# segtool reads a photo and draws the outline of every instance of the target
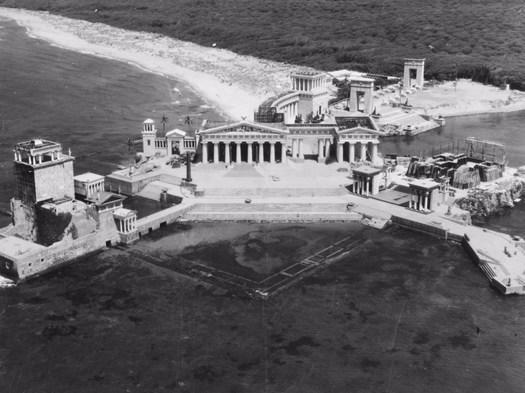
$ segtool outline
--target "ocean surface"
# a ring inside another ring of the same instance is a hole
[[[500,297],[460,247],[419,234],[398,229],[381,232],[355,225],[329,224],[321,225],[194,224],[172,226],[128,248],[113,249],[87,258],[12,289],[0,290],[0,392],[291,392],[397,392],[401,393],[440,392],[523,392],[525,384],[525,297]],[[196,119],[220,117],[180,82],[146,73],[128,65],[60,49],[27,37],[22,29],[10,22],[0,23],[0,208],[7,209],[13,192],[12,147],[16,142],[37,136],[59,141],[76,156],[75,171],[107,173],[133,157],[127,146],[127,138],[139,135],[143,118],[159,119],[165,112],[169,119],[168,127],[184,127],[183,119],[188,114]],[[229,267],[265,271],[268,259],[276,266],[301,257],[302,250],[324,246],[348,233],[363,236],[362,246],[343,260],[306,279],[267,302],[244,299],[177,275],[169,268],[182,256],[205,263],[224,261]],[[413,138],[386,141],[380,146],[385,153],[417,153],[474,135],[506,144],[510,165],[525,165],[524,113],[448,118],[446,128]],[[525,236],[525,207],[519,206],[487,221],[486,226]]]

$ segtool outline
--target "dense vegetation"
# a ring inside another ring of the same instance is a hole
[[[522,0],[433,0],[147,0],[0,0],[0,5],[45,10],[70,17],[105,23],[124,28],[162,33],[177,38],[231,49],[237,52],[292,63],[308,65],[327,70],[349,68],[378,73],[401,74],[403,57],[426,57],[428,76],[440,79],[451,79],[455,77],[471,77],[482,82],[498,84],[508,81],[515,88],[525,88],[525,22],[525,7]]]

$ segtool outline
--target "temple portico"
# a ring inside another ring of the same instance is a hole
[[[202,162],[207,163],[209,162],[218,163],[222,162],[227,164],[244,162],[249,164],[266,162],[273,163],[286,161],[286,148],[285,141],[279,140],[268,140],[260,140],[250,141],[239,140],[230,142],[226,140],[215,140],[202,143]]]
[[[228,125],[203,129],[198,132],[201,150],[202,162],[207,163],[264,163],[285,163],[288,156],[293,159],[301,160],[306,158],[324,162],[331,157],[341,163],[346,162],[350,163],[367,161],[376,162],[378,155],[379,134],[375,129],[367,128],[366,117],[340,119],[340,127],[336,124],[294,124],[288,125],[282,124],[279,128],[259,123],[252,123],[245,121]]]
[[[381,169],[376,168],[369,166],[363,166],[358,168],[354,168],[352,172],[352,176],[354,180],[353,191],[354,193],[365,196],[378,194],[379,190],[379,176],[382,172]]]

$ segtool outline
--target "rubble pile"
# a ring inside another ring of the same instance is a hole
[[[514,206],[515,201],[519,199],[524,195],[525,187],[525,179],[520,177],[516,177],[503,180],[494,184],[488,188],[476,188],[471,190],[466,197],[457,199],[455,202],[457,206],[464,210],[469,211],[472,216],[477,217],[486,217],[499,212],[503,209]]]

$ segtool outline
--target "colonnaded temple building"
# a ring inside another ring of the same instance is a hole
[[[229,124],[215,124],[204,122],[199,130],[190,133],[177,129],[168,132],[163,136],[159,136],[152,119],[145,120],[142,135],[145,156],[183,154],[187,152],[194,152],[202,163],[285,163],[289,160],[313,159],[320,162],[333,161],[344,162],[375,161],[377,157],[380,132],[371,115],[374,80],[367,78],[353,78],[350,85],[349,111],[335,111],[328,107],[330,76],[324,73],[304,71],[291,74],[292,90],[266,100],[260,105],[252,121],[245,120]]]

